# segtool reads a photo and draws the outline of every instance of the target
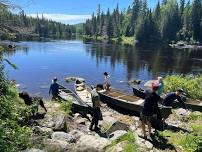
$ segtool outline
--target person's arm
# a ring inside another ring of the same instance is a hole
[[[184,109],[188,109],[187,108],[184,102],[179,95],[178,97],[177,95],[177,99],[181,104]]]
[[[49,95],[51,93],[52,87],[52,83],[49,89]]]

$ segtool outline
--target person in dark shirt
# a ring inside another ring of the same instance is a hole
[[[56,76],[53,80],[53,82],[50,87],[49,91],[49,95],[51,92],[52,96],[52,100],[57,100],[58,99],[59,89],[59,85],[57,83],[57,79]]]
[[[101,130],[98,128],[98,124],[101,114],[101,109],[100,111],[101,104],[100,97],[98,93],[97,92],[97,91],[102,90],[102,85],[97,85],[96,88],[95,88],[91,91],[91,95],[93,104],[93,116],[90,127],[89,126],[89,130],[93,131],[93,130],[97,131]],[[104,104],[101,106],[105,106],[105,104]],[[94,125],[94,130],[93,128]]]
[[[37,105],[37,109],[36,107],[35,111],[38,112],[38,103],[45,111],[46,113],[47,111],[47,110],[41,97],[35,96],[34,97],[30,96],[27,92],[21,92],[20,94],[19,92],[19,97],[24,100],[24,103],[29,106],[33,105],[35,102]],[[34,111],[33,114],[34,116]]]
[[[141,125],[143,132],[144,138],[147,138],[146,133],[145,127],[147,124],[148,128],[149,136],[151,135],[151,120],[153,115],[155,115],[159,117],[160,117],[160,110],[158,106],[158,102],[160,98],[159,94],[158,96],[156,92],[158,90],[159,86],[158,84],[153,84],[152,86],[152,90],[150,94],[146,96],[144,103],[144,105],[141,113],[140,114],[140,119],[142,123],[141,124],[143,125]]]
[[[184,91],[181,89],[179,89],[175,92],[174,92],[167,94],[165,98],[164,99],[163,104],[166,106],[172,106],[172,103],[177,99],[181,104],[184,109],[186,109],[186,104],[185,106],[183,99],[182,101],[181,95],[182,95]]]

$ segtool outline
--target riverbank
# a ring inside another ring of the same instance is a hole
[[[200,144],[202,140],[201,139],[201,128],[200,123],[202,123],[202,113],[198,112],[187,112],[182,109],[174,110],[173,109],[173,113],[167,121],[168,125],[165,131],[160,131],[156,132],[152,140],[146,140],[139,137],[142,133],[140,127],[139,118],[135,116],[130,116],[121,114],[107,107],[102,108],[103,120],[98,123],[102,131],[98,132],[91,131],[89,130],[90,122],[88,118],[92,119],[89,114],[88,117],[84,117],[77,113],[73,114],[68,114],[63,111],[60,104],[61,103],[49,101],[45,104],[48,110],[46,114],[43,119],[36,119],[32,121],[33,126],[32,127],[33,133],[30,139],[32,146],[25,152],[32,152],[36,149],[43,151],[65,151],[78,152],[85,151],[92,152],[96,151],[101,152],[120,152],[124,151],[129,152],[168,151],[172,152],[177,151],[186,152],[184,151],[190,152],[196,150],[201,150]]]
[[[112,38],[108,39],[110,38],[103,36],[91,36],[83,35],[83,41],[86,42],[100,42],[105,43],[118,44],[125,45],[134,46],[136,43],[135,39],[133,38],[135,37],[127,37],[123,36],[119,38]]]

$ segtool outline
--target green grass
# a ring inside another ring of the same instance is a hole
[[[124,45],[135,45],[135,38],[133,37],[127,37],[123,36],[122,38],[121,36],[121,41],[122,39],[121,44]]]
[[[136,138],[133,132],[129,131],[128,132],[128,133],[122,136],[116,140],[111,143],[112,144],[106,147],[107,151],[111,151],[113,148],[114,147],[119,143],[125,141],[127,142],[126,146],[124,148],[124,152],[138,152],[138,146],[136,142]]]
[[[135,38],[133,37],[128,37],[122,36],[120,39],[120,40],[117,38],[112,38],[110,39],[111,43],[125,45],[135,45]],[[83,37],[84,41],[95,41],[102,42],[106,41],[104,42],[108,41],[108,37],[106,36],[99,36],[95,37],[97,36],[92,36],[84,35]]]
[[[164,79],[165,85],[165,91],[168,92],[175,91],[179,88],[181,88],[186,92],[187,96],[193,99],[197,99],[202,100],[202,75],[195,75],[197,76],[189,75],[184,76],[180,75],[171,75],[173,76],[168,76]]]
[[[61,104],[61,111],[62,109],[65,113],[69,114],[71,111],[72,105],[72,101],[62,101]]]
[[[165,138],[168,140],[167,143],[173,145],[177,151],[182,152],[195,152],[202,151],[202,113],[198,112],[191,112],[189,116],[187,117],[187,121],[181,121],[180,129],[181,128],[185,129],[190,132],[185,132],[182,130],[172,130],[158,131],[156,136],[154,137],[156,138],[160,137]],[[180,119],[180,117],[178,116],[173,112],[172,117],[169,117],[175,121]]]

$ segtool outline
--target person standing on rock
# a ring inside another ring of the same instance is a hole
[[[57,100],[58,99],[59,89],[59,85],[57,83],[57,78],[55,77],[54,76],[53,83],[50,85],[49,94],[51,93],[52,95],[52,100]]]
[[[101,90],[102,87],[100,85],[96,85],[96,89],[95,87],[91,92],[92,101],[93,105],[93,116],[90,127],[89,126],[89,130],[93,131],[93,130],[98,131],[101,129],[98,127],[98,123],[101,116],[101,112],[100,108],[101,106],[100,97],[98,93],[96,92],[100,90]],[[94,125],[94,130],[93,128]]]
[[[152,87],[152,91],[148,96],[147,95],[145,99],[143,108],[141,113],[140,114],[141,125],[143,133],[144,138],[147,138],[146,134],[146,130],[145,129],[147,124],[148,128],[149,136],[150,138],[151,132],[151,121],[153,116],[156,115],[157,117],[160,116],[160,110],[158,106],[158,102],[160,98],[160,96],[155,92],[158,90],[159,86],[158,84],[153,84]]]

